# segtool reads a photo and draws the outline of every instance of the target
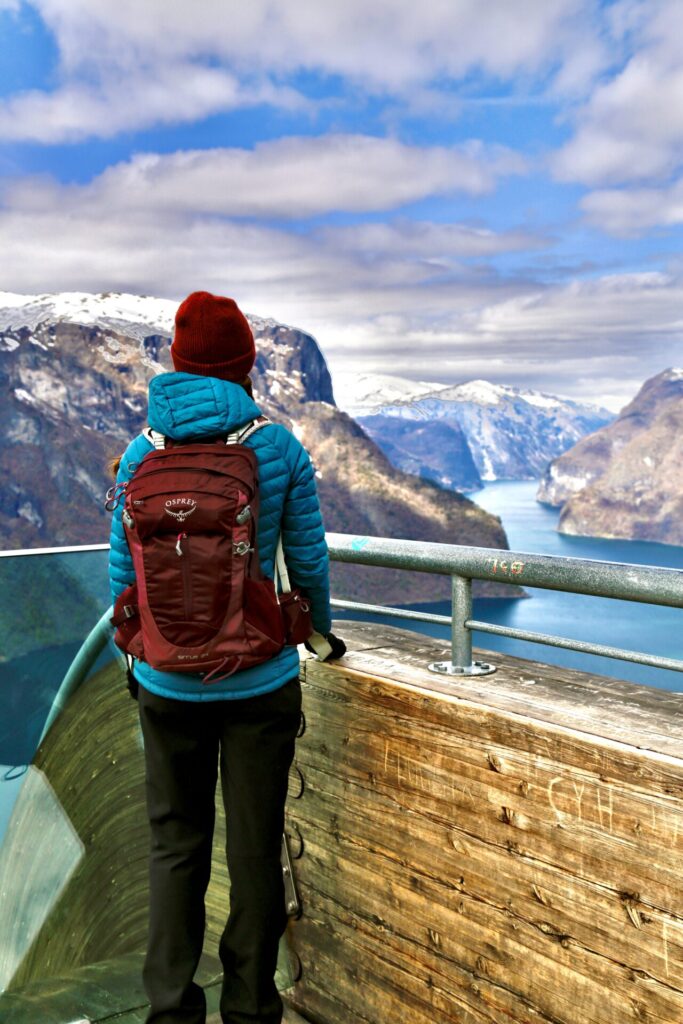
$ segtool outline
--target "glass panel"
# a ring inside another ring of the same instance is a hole
[[[145,804],[143,748],[136,703],[128,697],[122,656],[110,641],[80,687],[73,691],[55,719],[51,714],[61,683],[86,638],[109,608],[107,551],[0,556],[0,1020],[33,1024],[38,1007],[46,1024],[63,1024],[67,1021],[110,1019],[113,1013],[132,1023],[144,1020],[140,970],[146,942],[149,832]],[[206,987],[209,1010],[217,1009],[221,966],[215,955],[229,907],[229,883],[225,862],[225,817],[219,795],[211,883],[207,897],[207,942],[198,981]],[[283,936],[276,980],[281,989],[292,984],[292,961]],[[55,721],[38,749],[47,718]]]
[[[85,844],[44,767],[31,763],[57,692],[82,643],[109,606],[107,566],[107,550],[0,556],[0,922],[0,993],[7,989],[65,893],[85,854]],[[96,666],[115,661],[115,652],[112,646],[104,651]],[[61,749],[61,756],[68,761],[72,751]]]
[[[55,695],[64,676],[81,644],[110,604],[107,569],[108,551],[101,551],[0,557],[0,693],[2,697],[0,722],[0,777],[5,778],[11,766],[24,765],[30,762]],[[12,789],[0,786],[0,823],[5,819]]]

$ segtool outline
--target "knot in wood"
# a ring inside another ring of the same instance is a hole
[[[489,973],[487,960],[482,956],[478,956],[475,965],[478,972],[482,974],[487,974]]]
[[[538,901],[542,904],[546,906],[552,907],[552,903],[549,899],[538,886],[534,883],[532,883],[532,890],[533,894]]]

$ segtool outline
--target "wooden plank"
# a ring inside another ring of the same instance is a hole
[[[352,873],[371,862],[382,889],[407,888],[440,909],[445,900],[460,912],[474,900],[489,905],[491,914],[530,922],[540,935],[559,941],[562,936],[571,936],[573,942],[597,955],[624,961],[637,948],[640,968],[666,985],[673,979],[683,983],[683,973],[675,965],[683,963],[683,932],[667,913],[648,907],[640,901],[627,900],[612,886],[592,882],[532,857],[521,857],[476,836],[456,831],[447,823],[435,821],[422,809],[419,813],[401,812],[401,832],[383,824],[395,811],[390,799],[372,795],[366,788],[344,784],[307,766],[305,770],[309,787],[302,802],[310,832],[305,848],[315,866],[328,855],[343,859],[338,869]],[[297,876],[315,886],[307,857],[297,864]],[[430,911],[424,918],[423,930],[447,931],[446,922],[435,925]],[[375,802],[378,814],[370,816],[366,812],[369,801]],[[655,939],[666,931],[667,947]],[[591,907],[591,917],[586,916],[586,907]],[[538,948],[548,948],[543,939]],[[362,818],[362,834],[357,828]]]
[[[475,649],[474,658],[493,663],[498,669],[493,675],[480,677],[448,677],[427,671],[429,662],[450,660],[450,645],[424,635],[388,626],[344,620],[335,623],[334,627],[347,643],[350,652],[342,659],[345,669],[359,668],[361,673],[417,684],[426,689],[475,700],[480,703],[528,714],[535,719],[586,730],[604,738],[625,742],[637,747],[679,756],[683,747],[683,693],[657,689],[657,670],[652,668],[652,687],[546,664],[542,660],[543,647],[529,644],[530,651],[538,652],[539,661],[511,657],[498,652]],[[618,676],[620,662],[614,661],[614,673]],[[306,655],[305,665],[316,660]]]
[[[374,693],[372,704],[349,730],[348,711],[335,688],[307,682],[307,693],[316,691],[318,710],[307,711],[310,730],[324,736],[321,751],[314,741],[300,744],[296,765],[312,764],[332,772],[337,764],[347,779],[370,782],[372,792],[388,793],[407,810],[418,803],[438,820],[446,820],[465,835],[479,835],[507,850],[547,859],[557,857],[558,846],[563,849],[564,863],[600,882],[604,877],[604,862],[612,860],[621,891],[635,891],[622,848],[638,849],[643,842],[659,844],[659,858],[638,869],[638,880],[645,869],[651,882],[646,897],[654,905],[666,906],[678,877],[683,846],[683,804],[670,795],[657,798],[632,783],[643,766],[640,754],[629,747],[616,752],[608,770],[607,758],[611,751],[584,737],[564,736],[555,728],[550,736],[543,725],[499,716],[491,709],[459,705],[457,731],[449,725],[449,705],[439,700],[427,709],[420,695],[401,687]],[[657,793],[678,784],[668,763],[661,772],[652,767]],[[586,827],[591,829],[593,842],[586,847],[581,838]],[[349,692],[346,676],[340,692]],[[494,811],[482,819],[482,809]]]
[[[488,679],[452,680],[426,672],[425,663],[448,656],[437,641],[389,627],[345,622],[336,625],[350,652],[336,664],[305,658],[303,689],[307,728],[298,743],[288,806],[288,827],[301,833],[305,853],[294,865],[303,900],[304,915],[291,926],[292,941],[304,968],[294,991],[294,1005],[307,1007],[322,1024],[400,1020],[404,1024],[432,1024],[443,1021],[473,1024],[621,1024],[630,1020],[652,1024],[679,1024],[683,1019],[683,883],[680,870],[683,836],[683,697],[495,655],[501,670]]]

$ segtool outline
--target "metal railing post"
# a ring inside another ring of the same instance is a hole
[[[467,624],[472,619],[472,579],[456,574],[451,574],[451,662],[435,662],[428,665],[429,670],[450,675],[481,675],[495,672],[495,667],[490,664],[472,661],[472,638],[471,631]]]
[[[472,643],[471,632],[464,624],[472,617],[472,580],[452,573],[451,578],[451,660],[453,668],[463,670],[472,664]]]

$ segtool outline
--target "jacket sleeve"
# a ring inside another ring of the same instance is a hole
[[[307,451],[294,435],[286,431],[286,460],[291,469],[289,484],[283,508],[282,529],[283,550],[291,585],[300,587],[310,597],[313,624],[316,631],[326,634],[332,629],[330,598],[329,571],[329,555],[311,458]]]
[[[135,574],[122,522],[122,515],[124,500],[123,495],[118,505],[112,514],[112,521],[110,534],[109,571],[110,592],[114,603],[122,591],[135,581]],[[131,441],[122,457],[116,480],[116,484],[127,482],[131,477],[134,468],[148,451],[152,450],[152,445],[141,435]]]

